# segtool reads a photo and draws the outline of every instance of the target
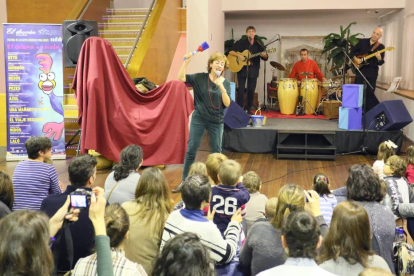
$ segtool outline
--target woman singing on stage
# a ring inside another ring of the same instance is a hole
[[[191,52],[184,56],[185,60],[179,72],[178,80],[189,84],[193,87],[194,95],[194,103],[195,109],[192,116],[189,136],[188,147],[185,158],[182,179],[183,181],[188,176],[189,169],[195,158],[206,129],[208,130],[211,153],[221,153],[223,130],[224,126],[223,121],[223,112],[224,108],[230,105],[230,82],[223,77],[224,72],[228,67],[229,63],[225,55],[218,53],[211,55],[208,61],[208,73],[186,74],[187,66],[192,57]],[[181,184],[172,191],[175,193],[180,192]]]

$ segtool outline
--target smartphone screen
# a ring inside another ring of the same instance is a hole
[[[76,208],[87,208],[87,196],[85,195],[70,195],[71,199],[71,207]]]

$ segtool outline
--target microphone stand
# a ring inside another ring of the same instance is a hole
[[[363,98],[363,111],[364,121],[362,124],[362,128],[363,132],[361,138],[361,143],[360,150],[351,152],[343,153],[341,154],[344,155],[348,155],[352,154],[361,153],[368,155],[370,158],[374,159],[367,151],[367,146],[364,145],[366,134],[367,136],[367,131],[366,126],[367,128],[366,121],[367,118],[366,113],[366,89],[367,85],[373,89],[372,85],[370,84],[366,78],[362,73],[357,65],[354,64],[352,59],[347,54],[346,50],[342,50],[345,56],[345,61],[348,58],[352,64],[362,77],[364,79]],[[344,63],[344,69],[346,65],[346,61]],[[343,74],[343,80],[344,78],[344,74]],[[345,68],[344,71],[345,72]]]
[[[248,107],[249,98],[249,68],[250,58],[251,40],[253,39],[254,42],[254,37],[252,38],[249,35],[248,37],[248,55],[246,58],[246,63],[247,61],[246,68],[246,86],[245,90],[246,94],[246,104],[248,108],[249,106]],[[246,107],[248,115],[250,115],[251,110],[248,110]],[[253,100],[254,98],[254,90],[253,92]],[[244,93],[243,95],[243,103],[244,101]],[[251,107],[249,108],[251,109]]]
[[[264,97],[263,103],[261,109],[261,110],[266,111],[268,111],[266,104],[266,93],[267,89],[266,84],[266,60],[264,60],[264,83],[263,90],[264,88],[263,99]],[[280,40],[280,35],[279,38],[276,39],[271,41],[267,44],[263,46],[265,51],[266,51],[268,45],[269,45],[275,42]]]

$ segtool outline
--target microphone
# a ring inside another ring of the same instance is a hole
[[[209,48],[209,46],[207,42],[206,41],[204,42],[198,47],[196,51],[191,52],[191,56],[195,55],[198,52],[202,52],[207,49]],[[183,59],[184,60],[186,60],[185,56]]]
[[[217,70],[216,72],[217,78],[219,78],[221,74],[221,71]]]

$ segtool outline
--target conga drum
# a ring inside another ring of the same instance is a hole
[[[297,101],[298,101],[299,91],[297,83],[297,80],[294,78],[281,78],[279,82],[278,89],[278,98],[280,110],[281,113],[289,115],[290,114],[294,114]]]
[[[318,106],[318,100],[319,96],[318,83],[317,79],[307,79],[305,78],[301,80],[300,90],[300,94],[303,98],[302,102],[305,107],[305,113],[308,114],[314,114],[315,111]],[[305,103],[305,100],[309,101]],[[305,93],[306,94],[306,100],[305,98]],[[310,107],[309,105],[310,102]]]

